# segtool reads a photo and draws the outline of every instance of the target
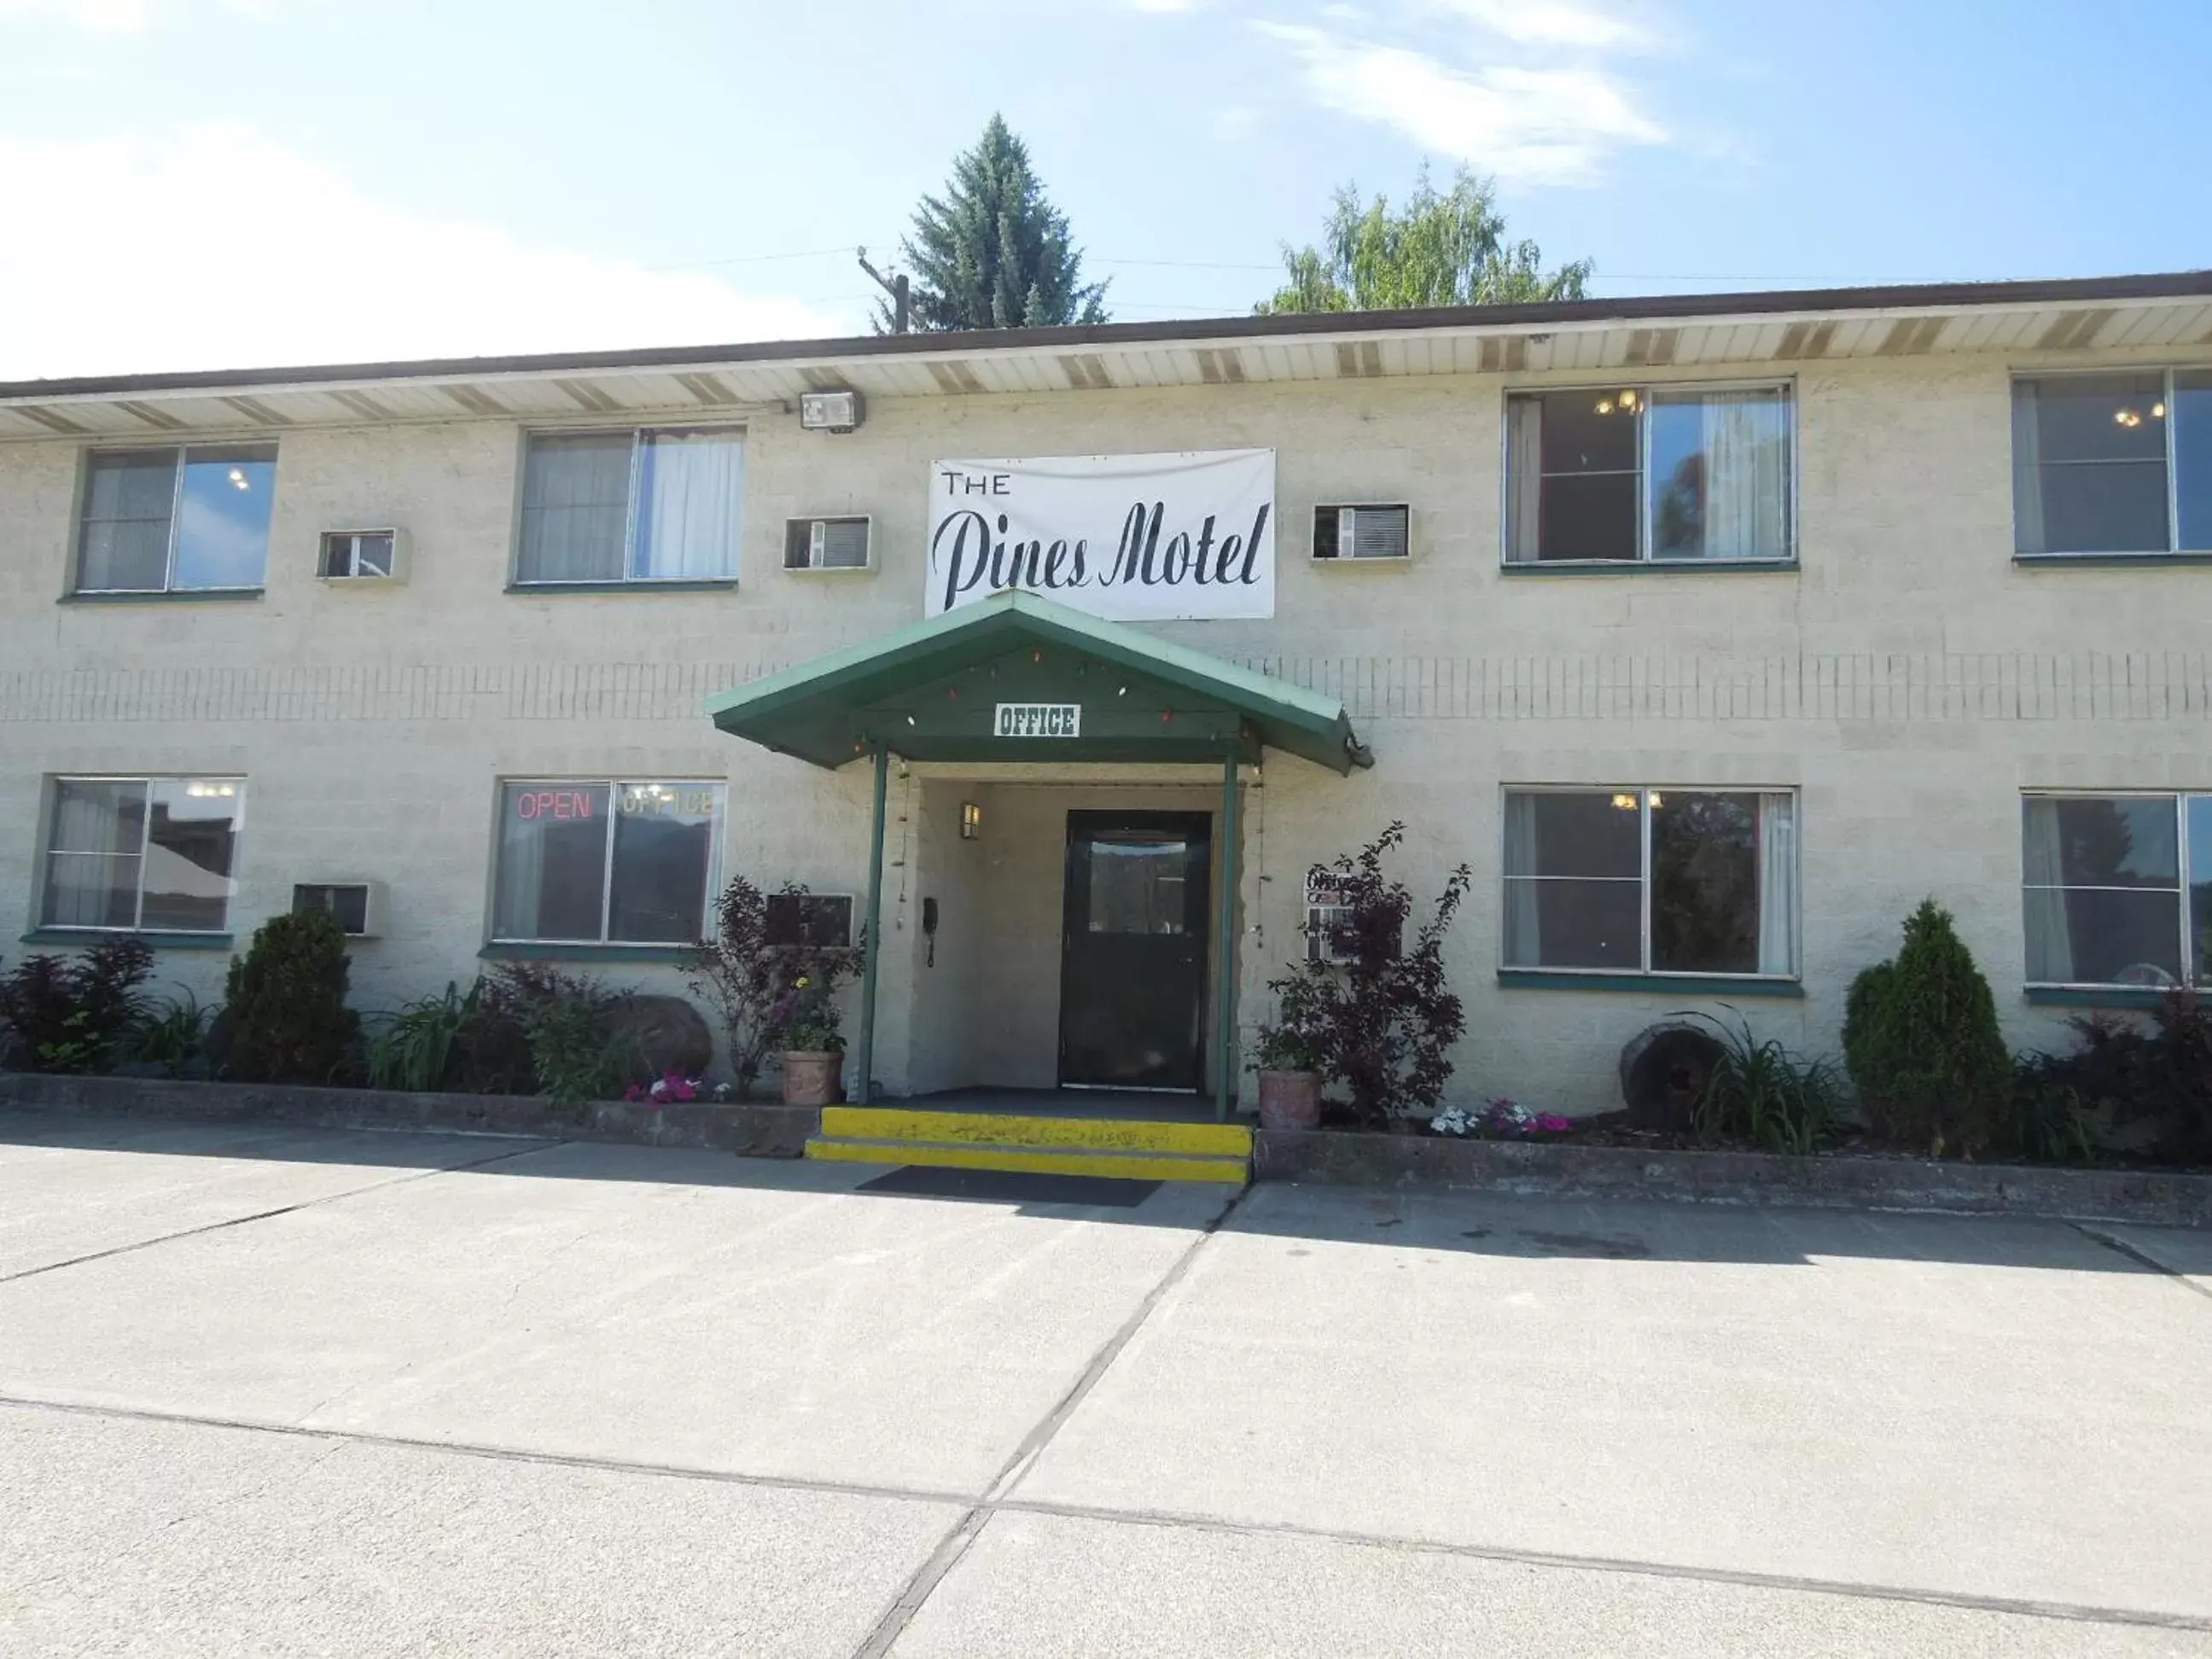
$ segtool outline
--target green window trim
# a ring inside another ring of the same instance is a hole
[[[1798,559],[1774,560],[1664,559],[1602,561],[1503,562],[1498,568],[1503,574],[1513,577],[1631,575],[1654,575],[1662,574],[1741,574],[1796,573],[1802,568]]]
[[[185,605],[203,603],[257,602],[265,598],[265,587],[257,587],[150,590],[98,590],[74,591],[59,596],[56,603],[67,605]]]
[[[582,593],[590,594],[735,591],[740,586],[738,578],[648,579],[577,581],[509,581],[505,590],[508,594],[521,596],[556,596]]]
[[[2186,988],[2179,986],[2166,988],[2136,986],[2120,987],[2071,987],[2028,986],[2024,989],[2024,1000],[2032,1006],[2085,1009],[2142,1010],[2158,1007],[2171,990]]]
[[[1806,995],[1802,981],[1796,980],[1668,974],[1619,973],[1583,973],[1553,970],[1499,969],[1496,981],[1501,988],[1669,994],[1700,997],[1737,996],[1802,1000]]]
[[[2155,552],[2014,554],[2013,563],[2021,569],[2048,569],[2065,568],[2154,568],[2163,566],[2212,567],[2212,551],[2192,551]]]
[[[696,945],[620,942],[591,943],[495,941],[484,945],[477,953],[480,959],[489,961],[585,962],[625,962],[646,963],[677,963],[686,960]]]
[[[80,948],[105,940],[125,939],[137,940],[157,950],[232,951],[234,936],[231,932],[214,933],[42,927],[21,934],[20,942],[27,945],[64,946]]]

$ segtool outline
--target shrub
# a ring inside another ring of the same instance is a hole
[[[1275,981],[1279,1008],[1276,1021],[1259,1026],[1254,1066],[1258,1069],[1297,1073],[1327,1072],[1329,1061],[1326,1030],[1317,1002],[1316,984],[1301,975]]]
[[[595,979],[529,963],[506,963],[495,969],[485,990],[483,1019],[487,1036],[508,1025],[526,1045],[535,1089],[564,1108],[620,1097],[627,1083],[642,1071],[641,1062],[618,1042],[614,1031],[628,994],[610,989]]]
[[[206,1074],[208,1038],[220,1006],[202,1006],[188,988],[181,999],[167,1002],[160,1013],[148,1016],[137,1031],[132,1055],[140,1063],[157,1067],[163,1077],[178,1079]]]
[[[823,980],[802,973],[777,1001],[770,1014],[769,1039],[775,1048],[786,1052],[842,1052],[846,1046],[835,997],[836,981],[834,975]]]
[[[2027,1056],[2021,1061],[2014,1100],[2016,1134],[2023,1156],[2070,1160],[2090,1144],[2088,1123],[2104,1118],[2118,1127],[2149,1125],[2148,1152],[2154,1157],[2178,1162],[2212,1162],[2212,1009],[2195,990],[2182,988],[2168,993],[2152,1012],[2148,1025],[2094,1015],[2073,1020],[2076,1045],[2069,1054]]]
[[[36,1071],[70,1073],[105,1072],[125,1055],[146,1012],[139,990],[152,971],[153,954],[146,945],[134,939],[102,939],[71,960],[42,954],[27,957],[0,978],[1,1060]]]
[[[321,1084],[337,1082],[351,1056],[359,1030],[359,1018],[346,1004],[349,968],[343,934],[336,921],[325,911],[307,911],[272,917],[258,929],[246,955],[232,959],[226,988],[230,1071],[246,1081]]]
[[[1848,997],[1844,1042],[1849,1073],[1875,1134],[1899,1144],[1971,1156],[1992,1142],[2012,1095],[2014,1066],[2003,1043],[1990,988],[1954,928],[1951,915],[1929,898],[1905,923],[1903,945],[1893,961],[1868,969],[1856,979]]]
[[[1356,856],[1317,867],[1338,893],[1340,921],[1330,930],[1335,963],[1309,960],[1268,987],[1279,1000],[1319,1026],[1328,1074],[1347,1084],[1356,1119],[1382,1127],[1402,1109],[1437,1109],[1452,1068],[1448,1052],[1465,1029],[1462,1004],[1449,989],[1441,945],[1472,878],[1465,863],[1451,872],[1429,918],[1407,946],[1405,932],[1413,910],[1413,897],[1403,884],[1383,877],[1381,860],[1405,841],[1404,824],[1395,822]]]
[[[773,1048],[783,1045],[777,1009],[802,978],[834,991],[838,979],[857,970],[862,957],[858,947],[831,945],[805,938],[793,944],[770,943],[767,914],[769,894],[741,875],[732,879],[717,900],[715,937],[701,942],[686,957],[689,989],[717,1012],[724,1027],[728,1059],[738,1097],[748,1095]],[[779,890],[778,896],[803,897],[808,889],[788,882]]]
[[[483,998],[483,981],[480,976],[465,995],[451,980],[441,997],[425,997],[407,1004],[380,1019],[368,1043],[367,1066],[368,1082],[374,1088],[425,1091],[447,1088],[461,1054],[457,1045],[464,1031],[477,1018]]]
[[[1721,1046],[1705,1086],[1692,1111],[1692,1127],[1700,1140],[1711,1144],[1730,1141],[1746,1142],[1775,1152],[1811,1153],[1832,1136],[1842,1095],[1832,1063],[1824,1060],[1802,1060],[1777,1039],[1755,1039],[1747,1020],[1734,1009],[1735,1026],[1698,1012],[1683,1016],[1711,1027]]]

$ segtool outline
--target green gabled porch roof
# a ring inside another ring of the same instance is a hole
[[[1372,763],[1339,701],[1125,625],[1100,619],[1025,592],[1009,590],[877,639],[812,659],[709,699],[705,708],[719,730],[826,768],[836,768],[882,745],[914,761],[1011,761],[1139,762],[1218,761],[1232,750],[1256,761],[1260,749],[1277,748],[1342,773]],[[993,710],[998,702],[1079,703],[1085,711],[1077,738],[1014,738],[993,736]]]

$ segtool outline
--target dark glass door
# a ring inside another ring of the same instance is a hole
[[[1064,919],[1060,1079],[1066,1085],[1195,1091],[1200,1088],[1209,922],[1210,817],[1204,814],[1078,811],[1069,813]]]

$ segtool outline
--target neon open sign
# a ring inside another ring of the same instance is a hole
[[[998,703],[993,732],[999,738],[1073,738],[1079,736],[1081,705],[1063,703]]]

